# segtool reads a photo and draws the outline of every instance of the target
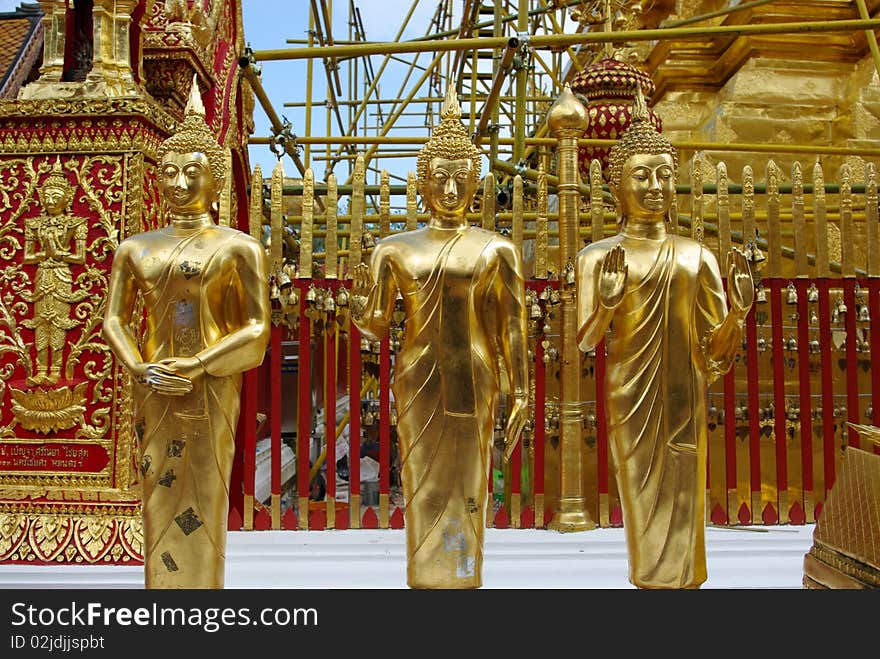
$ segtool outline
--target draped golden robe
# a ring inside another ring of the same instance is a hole
[[[521,260],[512,242],[492,232],[467,227],[460,229],[428,228],[384,238],[378,245],[370,263],[376,285],[359,326],[369,336],[376,339],[386,334],[397,291],[402,292],[406,316],[403,346],[396,363],[393,389],[397,412],[408,560],[408,586],[415,588],[475,588],[481,586],[482,554],[494,418],[499,390],[499,357],[504,359],[502,344],[515,346],[508,352],[524,356],[520,363],[509,362],[515,382],[525,387],[527,375],[525,352],[517,343],[525,340],[524,293]]]
[[[114,268],[129,273],[143,296],[147,313],[147,332],[142,350],[144,362],[156,362],[166,358],[199,356],[206,374],[193,380],[193,391],[183,396],[161,395],[141,386],[138,418],[142,418],[141,456],[146,588],[223,588],[230,479],[241,390],[241,372],[262,363],[268,333],[260,331],[262,315],[268,315],[267,269],[263,247],[248,235],[229,228],[210,225],[182,238],[161,230],[137,235],[122,243],[114,261]]]
[[[598,301],[597,282],[603,256],[618,243],[624,248],[629,272],[622,303],[613,311],[611,330],[607,336],[606,415],[609,439],[620,493],[629,558],[630,580],[635,586],[655,588],[696,588],[707,579],[704,538],[707,441],[706,397],[708,383],[729,369],[738,346],[732,339],[718,362],[710,359],[705,348],[710,337],[726,316],[726,301],[718,264],[713,254],[692,239],[670,235],[656,241],[619,235],[586,246],[577,257],[579,326],[583,335],[585,320],[596,312]]]

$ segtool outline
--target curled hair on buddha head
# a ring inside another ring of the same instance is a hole
[[[206,123],[205,119],[206,113],[198,88],[196,75],[194,75],[186,108],[184,121],[176,132],[170,137],[161,143],[157,151],[159,158],[170,152],[183,154],[188,153],[204,153],[208,160],[210,170],[219,189],[226,175],[226,168],[225,151],[217,142],[215,136]]]
[[[647,105],[639,85],[633,101],[631,124],[612,147],[609,153],[609,184],[615,191],[619,189],[623,166],[630,156],[639,154],[656,155],[667,154],[672,157],[674,171],[678,169],[678,157],[676,151],[667,138],[658,131],[651,122],[648,112]]]
[[[432,136],[419,153],[417,160],[417,171],[418,187],[422,187],[427,179],[430,162],[435,158],[441,158],[451,160],[470,159],[473,164],[474,181],[479,181],[481,170],[481,151],[474,145],[461,122],[461,110],[455,90],[455,86],[452,82],[448,87],[444,103],[441,109],[441,121],[435,128]]]

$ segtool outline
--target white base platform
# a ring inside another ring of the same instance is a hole
[[[252,532],[230,532],[227,540],[226,589],[319,588],[404,589],[406,568],[405,539],[403,530],[350,530],[310,532],[296,531]],[[542,530],[486,529],[483,575],[484,589],[533,588],[562,589],[633,589],[627,578],[627,559],[623,529],[616,528],[569,534]],[[803,558],[812,544],[813,524],[807,526],[706,528],[708,578],[703,589],[801,589]],[[143,566],[52,566],[0,565],[0,588],[143,588]]]

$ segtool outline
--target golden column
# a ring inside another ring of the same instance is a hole
[[[581,436],[583,413],[580,397],[580,354],[577,344],[577,319],[574,271],[574,258],[578,250],[578,223],[580,202],[578,164],[578,139],[583,135],[588,123],[588,115],[583,105],[566,86],[549,111],[548,123],[551,134],[558,140],[557,155],[559,213],[559,261],[561,305],[562,381],[560,396],[561,452],[561,471],[560,496],[557,509],[548,527],[561,532],[583,531],[595,528],[595,524],[587,512],[582,479],[582,445]]]

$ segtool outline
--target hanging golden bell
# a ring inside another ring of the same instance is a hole
[[[375,418],[372,411],[368,411],[365,415],[363,421],[363,426],[371,426],[374,424]]]
[[[572,261],[570,260],[566,263],[565,271],[565,280],[568,285],[573,285],[575,282],[575,269]]]
[[[538,297],[542,301],[549,301],[551,287],[547,286],[541,291],[541,292]]]
[[[381,342],[379,341],[374,341],[371,345],[371,349],[374,354],[379,354],[381,351]]]
[[[328,312],[335,312],[336,308],[336,304],[332,294],[327,294],[324,304],[324,309]]]
[[[370,343],[370,342],[366,337],[362,337],[360,343],[360,348],[361,352],[369,352],[371,348]]]
[[[307,292],[305,297],[306,301],[311,303],[316,301],[317,292],[313,283],[309,288]]]
[[[767,350],[768,345],[766,340],[763,335],[759,335],[757,339],[757,349],[759,352],[763,352]]]
[[[549,301],[551,305],[558,305],[561,301],[561,295],[557,289],[552,289],[550,294]]]
[[[767,303],[767,297],[766,290],[762,284],[758,284],[757,291],[756,289],[755,296],[757,303]]]
[[[810,342],[809,347],[811,353],[816,354],[820,353],[820,344],[818,340],[814,338]]]
[[[790,351],[795,352],[797,351],[797,341],[793,334],[789,334],[786,344],[786,348]]]
[[[838,297],[837,304],[837,312],[842,315],[847,313],[847,307],[842,297]]]
[[[793,282],[789,282],[787,289],[787,300],[788,304],[797,304],[798,299],[797,296],[797,291]]]
[[[294,262],[288,260],[282,268],[282,270],[288,278],[291,280],[295,279],[297,274],[296,270],[296,266]]]
[[[345,286],[341,286],[338,290],[336,300],[336,305],[340,307],[344,307],[348,305],[349,299],[349,294],[347,289]]]
[[[375,246],[375,239],[372,233],[367,231],[363,233],[362,241],[362,245],[364,249],[369,249]]]
[[[756,243],[752,249],[752,255],[751,259],[753,263],[757,264],[762,262],[766,260],[766,256],[764,254],[760,249]]]
[[[585,418],[586,424],[588,429],[592,429],[596,427],[597,418],[595,413],[591,408]]]
[[[809,324],[814,325],[818,323],[818,318],[817,314],[815,310],[810,310]]]
[[[545,322],[542,327],[542,333],[546,335],[550,334],[552,330],[552,328],[549,322]]]
[[[540,305],[537,302],[531,305],[530,314],[531,319],[539,319],[542,317],[542,313]]]
[[[862,305],[859,309],[859,321],[864,322],[870,322],[869,310],[867,305]]]
[[[280,297],[280,289],[276,282],[273,280],[270,287],[270,300],[278,300]]]
[[[814,303],[818,301],[819,297],[819,293],[818,289],[815,284],[816,283],[811,283],[809,288],[807,294],[808,301]]]

